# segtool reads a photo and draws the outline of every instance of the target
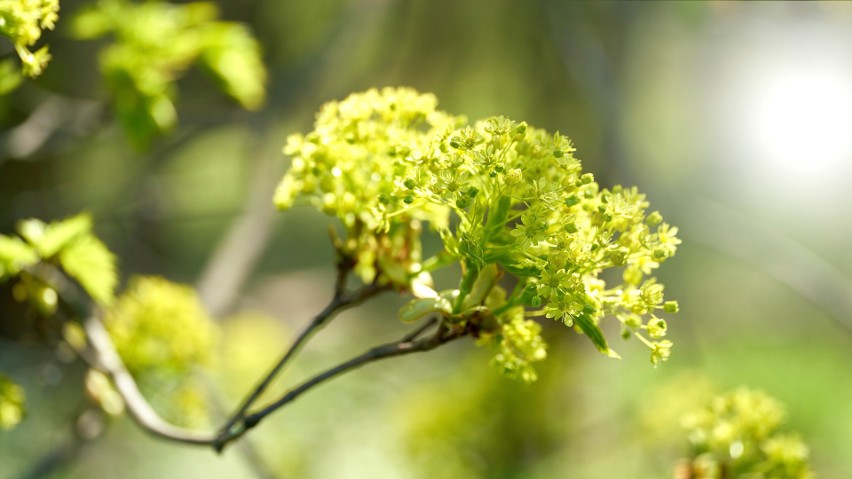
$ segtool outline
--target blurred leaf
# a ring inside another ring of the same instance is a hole
[[[438,296],[427,298],[414,298],[401,308],[398,314],[400,321],[407,323],[413,323],[427,316],[438,312],[442,318],[450,315],[452,311],[452,304],[444,297]]]
[[[218,10],[213,3],[198,2],[179,5],[156,1],[138,4],[117,0],[102,0],[94,6],[83,10],[74,20],[73,32],[80,39],[94,39],[112,33],[116,39],[100,53],[101,69],[114,98],[117,114],[132,144],[141,149],[147,148],[155,137],[168,131],[177,121],[175,82],[194,64],[198,63],[209,71],[222,89],[247,109],[257,109],[265,98],[266,70],[260,58],[260,47],[247,27],[233,23],[216,21]]]
[[[59,258],[62,266],[68,274],[76,278],[94,300],[103,305],[110,304],[114,298],[114,291],[118,280],[115,257],[100,240],[89,234],[80,237],[61,250]]]
[[[22,221],[18,228],[20,233],[38,252],[42,258],[49,259],[66,247],[79,236],[90,232],[92,227],[91,217],[84,212],[73,217],[60,221],[47,224],[37,219],[30,219]]]
[[[21,269],[38,261],[38,255],[31,247],[19,238],[0,235],[0,280],[6,276],[16,275]]]
[[[262,62],[259,43],[245,26],[233,23],[217,22],[208,26],[204,33],[204,47],[201,57],[202,63],[224,91],[239,102],[245,109],[254,110],[261,105],[265,98],[266,71]]]

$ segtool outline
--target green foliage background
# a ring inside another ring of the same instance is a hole
[[[201,73],[191,70],[177,82],[177,122],[170,135],[155,140],[145,152],[134,147],[113,117],[105,82],[98,74],[98,43],[73,40],[70,18],[89,1],[64,1],[55,30],[43,32],[53,58],[41,77],[0,98],[0,232],[12,232],[20,218],[60,219],[86,209],[95,219],[96,233],[120,259],[124,284],[134,274],[163,276],[199,287],[202,301],[221,319],[240,309],[257,314],[223,321],[222,348],[231,359],[213,380],[224,391],[221,401],[233,405],[250,375],[260,376],[298,328],[324,304],[330,294],[333,255],[326,238],[326,217],[307,208],[274,214],[271,193],[288,163],[280,151],[289,132],[308,131],[320,103],[374,86],[405,85],[437,94],[441,108],[476,118],[501,114],[572,137],[585,168],[603,185],[636,184],[671,223],[679,226],[685,244],[659,275],[682,312],[668,323],[674,348],[670,362],[654,370],[637,342],[616,345],[624,361],[609,360],[558,324],[543,325],[550,356],[532,386],[505,380],[487,366],[488,353],[461,342],[428,354],[372,365],[315,390],[259,427],[250,437],[263,461],[246,461],[234,447],[217,460],[210,453],[150,440],[124,418],[49,477],[241,477],[262,462],[276,475],[304,478],[532,478],[669,477],[674,462],[689,450],[668,412],[707,389],[727,390],[742,384],[764,390],[786,404],[788,423],[811,447],[814,469],[824,478],[852,477],[852,382],[848,368],[852,341],[850,192],[846,186],[797,184],[781,202],[769,199],[784,185],[770,166],[750,178],[738,167],[750,159],[728,142],[713,104],[725,59],[768,24],[783,30],[803,16],[823,29],[852,26],[849,6],[664,2],[448,1],[341,0],[303,1],[245,0],[219,3],[222,19],[249,24],[260,42],[269,73],[267,101],[257,112],[246,112],[226,97]],[[38,344],[13,343],[0,336],[0,370],[27,390],[27,417],[14,431],[0,433],[0,478],[23,477],[73,438],[72,423],[87,403],[81,388],[84,369]],[[402,302],[389,296],[380,303],[344,315],[325,331],[286,375],[287,384],[397,335],[404,329],[393,317]],[[207,261],[219,255],[236,221],[247,234],[234,236],[238,249],[258,254],[250,274]],[[5,333],[17,318],[11,304],[0,304],[0,326]],[[239,287],[234,301],[221,301],[232,281]],[[845,170],[826,172],[825,177],[851,175]]]

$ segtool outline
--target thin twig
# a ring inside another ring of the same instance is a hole
[[[438,323],[438,317],[433,317],[430,319],[420,327],[403,337],[402,342],[408,342],[412,341],[416,339],[427,330],[434,325]]]
[[[245,464],[257,479],[283,479],[284,476],[276,473],[270,465],[268,460],[263,456],[256,446],[251,437],[243,437],[237,445],[243,457]],[[219,417],[225,417],[227,413],[221,390],[209,377],[205,377],[207,389],[210,399],[211,406],[215,414]]]
[[[221,430],[220,436],[224,438],[229,436],[234,429],[243,429],[245,414],[249,409],[266,390],[283,368],[305,343],[311,337],[323,326],[338,313],[350,307],[354,306],[379,293],[387,288],[373,284],[369,284],[351,294],[341,293],[342,286],[335,286],[336,291],[332,300],[301,332],[290,347],[273,367],[255,387],[250,394],[246,397]],[[340,269],[338,273],[337,285],[342,284],[340,277],[345,276]]]
[[[429,351],[441,345],[463,336],[466,333],[462,330],[451,330],[442,326],[431,336],[414,341],[403,339],[397,342],[389,343],[375,347],[358,356],[325,371],[317,375],[291,390],[277,400],[258,411],[247,415],[242,422],[242,428],[228,431],[220,438],[215,446],[218,451],[222,450],[228,443],[238,438],[256,426],[267,416],[291,402],[307,391],[340,374],[378,360],[419,352]]]

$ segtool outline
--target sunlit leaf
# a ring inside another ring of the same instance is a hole
[[[575,316],[575,322],[600,352],[611,357],[619,357],[614,351],[610,349],[601,329],[588,314],[584,313]]]
[[[85,235],[78,238],[62,250],[59,257],[62,266],[68,274],[78,280],[92,298],[100,304],[108,304],[112,302],[117,281],[116,260],[114,256],[101,241],[91,235]]]
[[[22,221],[19,226],[19,232],[38,252],[45,259],[51,258],[74,241],[78,237],[91,231],[92,225],[91,217],[86,212],[61,221],[46,224],[39,219],[30,219]]]
[[[232,23],[218,22],[209,26],[205,31],[205,43],[200,60],[226,93],[235,99],[245,108],[251,110],[257,109],[265,99],[266,71],[260,55],[260,47],[257,41],[244,26]]]
[[[17,237],[9,237],[4,235],[0,235],[0,280],[5,277],[17,274],[21,269],[38,261],[38,256],[32,247]]]

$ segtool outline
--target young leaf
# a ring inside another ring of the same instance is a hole
[[[21,269],[38,261],[38,256],[34,250],[27,244],[18,238],[0,235],[0,279],[9,276],[16,275]]]
[[[260,54],[260,46],[248,29],[241,25],[228,22],[216,22],[210,24],[205,31],[205,43],[200,58],[201,62],[228,95],[235,99],[246,109],[255,110],[264,102],[265,94],[266,72]]]
[[[618,354],[610,348],[600,328],[588,314],[584,312],[575,317],[575,323],[579,325],[584,334],[589,338],[600,352],[610,357],[619,358]]]
[[[442,296],[427,298],[417,298],[413,299],[399,310],[399,318],[402,322],[407,323],[415,322],[424,317],[430,314],[439,313],[444,316],[449,315],[452,311],[452,305],[449,300]]]
[[[111,303],[114,297],[114,292],[117,282],[116,260],[114,256],[101,241],[91,235],[87,234],[79,237],[62,249],[59,255],[60,262],[65,271],[79,281],[91,297],[97,302],[104,305]]]
[[[42,258],[49,259],[66,247],[79,236],[90,232],[92,227],[91,217],[84,212],[73,217],[57,222],[46,224],[37,219],[29,219],[21,222],[18,228],[20,233],[36,250]]]

